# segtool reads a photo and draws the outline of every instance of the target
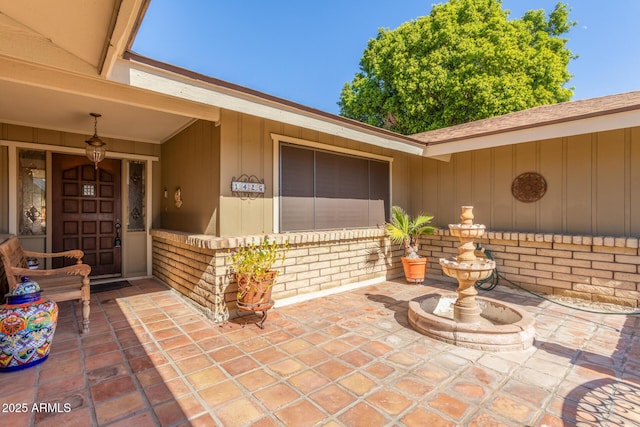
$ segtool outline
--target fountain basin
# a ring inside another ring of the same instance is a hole
[[[533,317],[525,311],[510,304],[486,297],[476,297],[477,304],[481,312],[480,321],[472,323],[456,322],[453,318],[453,306],[457,299],[457,294],[444,291],[435,291],[409,302],[408,319],[412,327],[421,333],[437,340],[463,347],[488,351],[518,351],[528,349],[533,343],[535,333]]]
[[[486,226],[479,224],[449,224],[449,228],[451,236],[461,238],[478,238],[485,234]]]
[[[458,280],[471,280],[476,281],[485,279],[490,276],[493,271],[496,267],[495,261],[481,258],[471,261],[459,261],[455,258],[442,258],[438,261],[443,271],[447,276],[452,277]]]

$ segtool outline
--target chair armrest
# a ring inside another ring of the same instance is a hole
[[[42,258],[54,258],[61,257],[76,258],[81,263],[83,258],[84,254],[82,250],[71,250],[62,252],[48,253],[44,253],[32,251],[23,250],[25,257]]]
[[[53,269],[34,269],[34,270],[25,268],[11,267],[10,273],[15,276],[27,276],[31,278],[40,277],[45,277],[57,275],[77,275],[85,277],[88,277],[91,272],[91,267],[87,264],[77,264],[75,265]]]

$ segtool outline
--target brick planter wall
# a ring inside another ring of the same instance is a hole
[[[290,249],[283,265],[278,268],[279,275],[272,291],[272,296],[274,300],[306,294],[361,282],[390,279],[403,276],[400,260],[401,251],[396,246],[390,247],[382,229],[359,229],[351,230],[282,234],[273,236],[280,244],[289,243]],[[152,230],[153,248],[153,275],[195,302],[210,319],[221,322],[236,316],[236,295],[237,289],[228,261],[229,250],[245,244],[258,243],[264,236],[246,236],[238,238],[223,238],[201,235],[195,235],[167,230]]]
[[[569,296],[636,307],[640,305],[640,258],[638,238],[575,236],[545,234],[489,232],[478,243],[490,251],[502,276],[534,292]],[[400,260],[401,250],[395,245],[391,246],[381,229],[352,230],[283,234],[274,236],[281,244],[288,240],[290,247],[285,263],[277,269],[280,273],[272,293],[274,300],[302,295],[358,283],[404,277]],[[190,299],[211,319],[221,322],[236,316],[236,288],[227,259],[229,250],[247,243],[258,243],[262,236],[247,236],[239,238],[222,238],[163,230],[152,230],[153,248],[153,275]],[[428,277],[443,280],[453,280],[443,275],[438,262],[440,258],[458,255],[459,240],[451,236],[448,230],[439,230],[437,235],[422,237],[420,253],[429,257]],[[500,280],[500,286],[511,286],[504,280]]]
[[[640,304],[640,255],[638,238],[626,237],[602,237],[523,233],[495,232],[488,231],[478,243],[490,251],[497,264],[498,272],[503,276],[527,289],[538,293],[562,295],[602,302],[607,302],[636,307]],[[428,270],[430,277],[442,277],[442,271],[438,263],[440,258],[457,255],[458,239],[449,235],[449,230],[439,230],[438,235],[424,237],[421,242],[421,253],[430,257]],[[501,280],[500,285],[509,285],[507,281]]]

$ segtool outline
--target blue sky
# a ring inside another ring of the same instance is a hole
[[[165,62],[329,112],[337,114],[339,94],[345,82],[350,82],[359,68],[359,62],[368,40],[376,36],[378,28],[396,28],[402,23],[429,13],[432,5],[440,1],[424,0],[326,0],[316,2],[296,0],[179,0],[152,0],[133,47],[134,52]],[[575,87],[574,100],[625,92],[640,89],[640,33],[637,22],[640,18],[640,0],[566,0],[571,10],[570,19],[577,22],[568,35],[570,51],[580,56],[569,64],[569,70],[574,76],[568,85]],[[525,10],[544,8],[548,13],[559,0],[503,0],[503,8],[511,11],[510,18],[520,18]]]

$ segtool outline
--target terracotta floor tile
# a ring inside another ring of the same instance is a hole
[[[207,355],[203,354],[178,361],[176,361],[176,365],[180,370],[185,375],[205,368],[213,365],[214,363]]]
[[[65,377],[71,377],[75,375],[79,372],[82,372],[84,368],[83,365],[79,359],[73,359],[75,360],[62,361],[54,365],[51,364],[52,360],[47,360],[41,365],[43,369],[46,365],[47,369],[40,370],[39,382],[43,383]]]
[[[111,421],[117,420],[145,408],[145,405],[139,393],[135,392],[121,395],[119,397],[100,403],[96,403],[95,406],[96,418],[99,424],[105,424]]]
[[[189,358],[198,355],[202,354],[202,350],[194,344],[190,344],[168,350],[167,353],[173,361],[177,361]]]
[[[405,396],[397,392],[388,389],[376,392],[366,398],[367,402],[389,414],[394,415],[398,414],[410,406],[412,402]]]
[[[155,414],[150,411],[146,411],[141,413],[117,422],[110,424],[109,423],[109,427],[129,427],[133,426],[138,427],[156,427],[158,424]],[[91,425],[89,424],[82,424],[77,427]],[[70,424],[60,424],[66,427]]]
[[[173,336],[173,337],[161,340],[159,343],[162,349],[169,350],[177,348],[188,345],[193,345],[193,341],[187,336],[180,334]],[[174,331],[180,331],[176,328],[170,329]],[[156,336],[156,339],[160,339],[160,338]]]
[[[216,415],[222,422],[225,427],[238,427],[250,425],[261,418],[265,415],[259,407],[248,398],[243,398],[223,406],[218,410],[216,411]]]
[[[81,372],[73,376],[61,378],[41,385],[38,388],[38,401],[46,401],[49,399],[59,397],[75,391],[82,390],[85,388],[85,377]],[[0,401],[6,402],[7,400],[0,397]],[[17,387],[12,394],[21,389]],[[20,383],[16,383],[16,387],[20,385]],[[0,377],[0,384],[1,380],[5,377]]]
[[[302,339],[303,339],[314,345],[319,345],[326,342],[333,337],[329,337],[319,332],[313,332],[303,336]]]
[[[469,423],[469,427],[483,427],[487,426],[498,427],[511,427],[511,425],[504,423],[485,413],[482,413],[475,416],[471,419]]]
[[[217,362],[221,363],[238,357],[243,355],[242,351],[237,348],[233,346],[228,346],[208,353],[211,358]]]
[[[264,331],[245,319],[216,325],[152,278],[134,282],[145,284],[92,297],[92,331],[85,336],[77,333],[81,312],[79,304],[61,303],[63,307],[49,361],[30,369],[0,375],[0,402],[10,399],[28,402],[70,403],[71,413],[0,414],[0,425],[91,425],[97,423],[118,426],[170,425],[174,427],[209,425],[269,427],[285,425],[352,426],[432,426],[463,425],[476,427],[514,425],[546,426],[598,425],[606,422],[618,425],[640,425],[640,340],[633,331],[640,327],[640,318],[609,321],[606,316],[555,309],[515,290],[496,288],[490,296],[517,303],[544,319],[534,347],[526,351],[495,353],[463,349],[432,340],[414,331],[406,321],[408,302],[431,289],[454,289],[454,285],[426,281],[423,286],[407,286],[403,281],[382,283],[310,302],[281,307],[271,312]]]
[[[196,341],[199,346],[204,350],[208,352],[212,352],[221,349],[229,344],[229,340],[223,336],[219,335],[204,340]]]
[[[340,356],[341,359],[353,366],[358,367],[364,366],[373,360],[373,358],[362,352],[358,350],[354,350]]]
[[[221,382],[211,387],[200,390],[199,394],[209,407],[213,408],[219,405],[226,403],[243,395],[243,391],[231,380],[226,380],[228,381]]]
[[[382,379],[387,377],[396,371],[396,369],[384,363],[377,362],[366,368],[366,372],[380,379]]]
[[[534,412],[534,409],[505,396],[497,396],[491,404],[491,408],[497,411],[504,416],[517,422],[524,423],[530,419]]]
[[[186,421],[187,417],[183,410],[178,402],[174,400],[169,401],[155,406],[153,408],[155,415],[158,419],[161,426],[171,426],[176,424],[182,421]]]
[[[417,408],[402,418],[402,422],[408,427],[421,427],[425,426],[434,427],[452,427],[456,425],[453,421],[447,420],[435,412],[431,412],[423,408]],[[499,425],[490,424],[486,424],[486,427],[499,427]]]
[[[296,358],[304,363],[308,366],[311,367],[328,360],[330,356],[324,352],[318,349],[314,348],[310,348],[306,350],[297,354],[296,353]]]
[[[319,372],[333,380],[337,380],[337,379],[354,370],[342,362],[335,360],[331,360],[327,362],[316,367],[315,369]]]
[[[340,355],[350,351],[353,347],[347,344],[337,340],[333,340],[326,343],[320,347],[326,352],[333,355]]]
[[[237,358],[227,361],[221,364],[222,368],[228,372],[228,374],[234,377],[250,371],[258,367],[258,363],[248,356],[242,356]]]
[[[278,380],[262,370],[257,370],[241,376],[237,378],[237,381],[241,383],[248,390],[252,392],[260,389],[272,384]]]
[[[361,402],[348,410],[343,414],[339,416],[339,420],[346,426],[353,427],[376,427],[388,425],[388,419],[367,403]],[[426,426],[429,424],[424,424],[422,425]]]
[[[306,427],[314,426],[325,418],[325,415],[313,405],[309,402],[305,400],[301,400],[276,412],[275,414],[279,420],[287,426]]]
[[[303,365],[297,361],[293,359],[285,359],[280,361],[269,364],[268,367],[280,376],[285,377],[295,373],[304,369]]]
[[[280,383],[259,391],[253,394],[263,403],[263,405],[271,411],[274,411],[299,398],[300,396],[296,391],[286,384]]]
[[[525,384],[519,381],[513,380],[509,380],[503,387],[503,391],[513,396],[517,397],[530,403],[535,406],[539,406],[550,396],[548,391],[536,386]]]
[[[451,394],[460,396],[466,398],[470,400],[475,401],[481,400],[486,397],[487,391],[481,386],[475,383],[463,380],[458,381],[454,381],[450,386]]]
[[[100,383],[92,387],[91,388],[91,395],[95,403],[98,403],[126,393],[130,393],[136,390],[136,386],[133,381],[132,378],[127,376],[128,377],[121,377]]]
[[[362,349],[366,351],[374,356],[378,357],[383,356],[393,351],[393,348],[386,344],[379,341],[372,341],[362,346]]]
[[[189,375],[186,378],[189,383],[197,390],[203,389],[208,387],[213,386],[223,381],[227,378],[223,372],[219,367],[215,366],[211,366],[207,368]]]
[[[293,338],[293,337],[294,336],[287,332],[283,331],[274,331],[276,332],[272,332],[265,335],[264,336],[268,341],[274,345],[275,345]]]
[[[466,403],[449,395],[443,393],[436,396],[428,401],[429,405],[434,408],[439,410],[455,419],[460,419],[464,414],[468,407]]]
[[[282,344],[279,347],[280,349],[291,355],[297,354],[309,348],[312,345],[301,339],[295,339]]]
[[[334,414],[351,404],[355,399],[353,396],[336,385],[332,384],[310,395],[309,397],[330,414]]]
[[[376,387],[376,383],[369,378],[362,374],[358,372],[356,372],[340,380],[339,383],[344,387],[359,396],[362,396],[366,394]]]
[[[173,400],[190,392],[189,388],[181,378],[175,378],[174,379],[155,384],[145,388],[144,392],[151,405],[156,405],[165,402],[169,400]]]
[[[410,377],[404,377],[395,383],[395,387],[401,390],[407,394],[416,398],[420,398],[424,396],[431,391],[434,387],[421,381],[416,378]]]
[[[289,379],[289,383],[305,394],[307,394],[329,383],[329,380],[324,376],[318,373],[313,370],[308,370],[306,371],[294,376]]]
[[[38,416],[36,422],[38,427],[57,427],[61,426],[78,427],[89,426],[93,424],[93,420],[90,408],[85,407],[75,409],[68,412],[52,413],[48,413],[36,414],[45,416],[41,418]],[[4,425],[20,426],[21,424],[1,424]],[[25,426],[30,424],[22,424]],[[0,418],[0,423],[2,422]]]

